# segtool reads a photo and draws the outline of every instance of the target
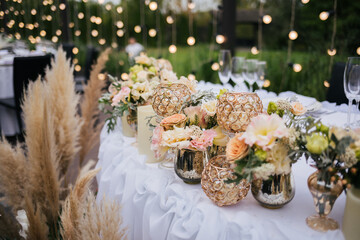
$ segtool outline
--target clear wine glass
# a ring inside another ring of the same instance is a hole
[[[232,63],[231,78],[236,84],[238,87],[240,89],[243,82],[244,82],[244,78],[245,62],[245,58],[243,57],[233,57],[232,59]]]
[[[245,62],[245,72],[244,76],[245,80],[249,83],[250,87],[249,91],[252,92],[253,92],[253,85],[255,82],[257,78],[257,64],[258,60],[254,59],[247,59]]]
[[[347,124],[346,128],[350,130],[351,122],[350,124],[351,114],[351,109],[353,101],[354,99],[358,103],[360,99],[359,100],[360,82],[360,57],[349,57],[346,64],[344,74],[344,90],[345,94],[349,101],[348,105]]]
[[[264,61],[258,61],[257,64],[257,78],[256,82],[259,88],[262,89],[265,81],[266,69],[266,62]]]
[[[231,54],[230,50],[220,50],[219,55],[219,70],[218,72],[220,80],[222,83],[224,85],[229,82],[231,74]]]

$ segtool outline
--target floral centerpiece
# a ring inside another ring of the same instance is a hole
[[[149,104],[149,102],[154,92],[154,89],[159,85],[161,81],[160,79],[162,74],[171,72],[172,68],[171,64],[167,61],[162,59],[157,60],[153,58],[143,55],[135,58],[136,64],[130,68],[127,80],[120,80],[115,77],[109,77],[111,83],[107,92],[99,99],[100,107],[105,113],[110,115],[106,120],[109,131],[114,129],[118,117],[122,116],[125,112],[129,115],[127,119],[129,123],[136,123],[136,111],[138,106]],[[106,104],[111,107],[111,109],[105,108]]]
[[[268,113],[264,113],[252,118],[245,132],[237,133],[229,142],[227,146],[226,153],[227,160],[233,164],[235,179],[228,181],[238,183],[244,179],[248,180],[252,185],[252,194],[263,206],[271,208],[277,208],[282,206],[289,202],[293,197],[295,192],[291,170],[291,165],[302,156],[299,154],[298,139],[300,132],[301,126],[300,122],[304,119],[303,115],[305,111],[304,107],[299,102],[293,103],[285,100],[281,100],[277,102],[270,102],[268,108]]]

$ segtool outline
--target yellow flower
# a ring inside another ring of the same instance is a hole
[[[218,126],[212,129],[218,134],[214,137],[213,143],[214,145],[219,146],[226,146],[229,140],[229,137],[225,134],[224,133],[222,128]]]
[[[314,133],[310,136],[306,136],[306,138],[307,142],[306,147],[310,153],[317,154],[321,154],[328,146],[328,141],[326,137],[318,133]]]
[[[244,158],[248,153],[249,146],[246,144],[244,140],[240,139],[243,134],[244,133],[237,133],[228,143],[226,149],[226,157],[229,162],[233,162],[236,160],[237,160]]]

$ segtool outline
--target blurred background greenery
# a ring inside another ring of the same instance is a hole
[[[211,65],[217,61],[217,51],[223,47],[215,42],[215,36],[221,32],[222,24],[218,16],[220,10],[205,12],[198,12],[193,15],[193,30],[196,43],[193,47],[185,44],[189,34],[189,12],[176,14],[150,10],[148,6],[143,5],[148,1],[123,0],[105,1],[83,0],[79,1],[69,0],[50,0],[14,1],[0,0],[7,4],[7,14],[0,16],[1,30],[21,39],[27,39],[41,35],[41,31],[45,31],[44,39],[51,40],[56,36],[58,44],[64,43],[63,34],[56,35],[62,23],[60,11],[54,11],[53,6],[62,2],[67,2],[68,21],[70,40],[80,51],[76,56],[79,65],[83,66],[85,61],[86,47],[90,45],[103,49],[110,46],[114,48],[106,68],[110,74],[118,76],[128,71],[129,65],[124,49],[130,36],[135,38],[146,47],[147,55],[169,59],[172,63],[175,71],[179,76],[191,73],[195,74],[197,79],[219,83],[217,72],[211,69]],[[294,72],[291,67],[285,69],[287,58],[288,37],[292,0],[267,0],[264,5],[264,13],[271,15],[273,21],[269,24],[263,24],[263,44],[261,54],[251,54],[250,48],[257,45],[257,23],[253,21],[246,22],[235,19],[236,23],[236,55],[259,59],[267,61],[267,78],[270,82],[268,90],[276,92],[291,90],[301,94],[315,97],[321,100],[325,99],[327,88],[323,82],[330,80],[330,56],[326,53],[330,46],[334,18],[332,12],[334,1],[330,0],[310,0],[306,5],[303,0],[296,0],[295,17],[295,29],[300,36],[293,42],[293,52],[290,62],[302,64],[302,71]],[[335,45],[337,52],[332,62],[346,61],[346,57],[356,55],[357,50],[360,46],[360,22],[357,17],[360,10],[360,1],[348,0],[342,0],[337,3],[337,19]],[[236,12],[246,11],[258,13],[259,0],[236,0]],[[146,42],[142,33],[135,33],[134,27],[141,24],[141,9],[145,10],[143,30],[156,29],[157,33],[156,37],[150,37],[146,34]],[[176,17],[176,38],[172,40],[172,26],[166,22],[166,17],[170,15]],[[326,21],[320,21],[319,13],[327,10],[330,14]],[[168,51],[169,45],[175,42],[177,47],[177,52],[172,54]],[[101,19],[100,23],[89,21],[93,16]],[[10,27],[6,24],[12,20],[16,23]],[[216,17],[216,30],[211,24]],[[166,0],[157,0],[159,7]],[[36,9],[36,14],[29,14],[32,9]],[[25,27],[20,27],[19,22],[24,22]],[[97,36],[92,35],[93,30],[97,30]],[[37,27],[27,27],[31,23]],[[101,39],[106,40],[100,44]]]

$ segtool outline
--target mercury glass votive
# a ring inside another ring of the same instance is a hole
[[[218,98],[216,114],[217,112],[217,121],[218,125],[224,128],[227,132],[233,133],[245,131],[252,118],[257,116],[263,111],[263,107],[262,102],[259,97],[256,93],[242,93],[226,92]]]
[[[245,179],[241,180],[239,184],[233,183],[226,183],[226,180],[234,178],[233,174],[234,170],[230,167],[230,163],[226,159],[226,155],[219,155],[214,157],[207,163],[203,172],[202,173],[201,184],[204,191],[207,196],[218,206],[233,205],[237,203],[244,198],[245,198],[249,191],[250,185]]]
[[[164,117],[170,116],[177,113],[181,111],[182,106],[185,102],[190,100],[191,93],[189,89],[186,85],[182,84],[160,84],[155,90],[153,97],[152,106],[157,115]]]

